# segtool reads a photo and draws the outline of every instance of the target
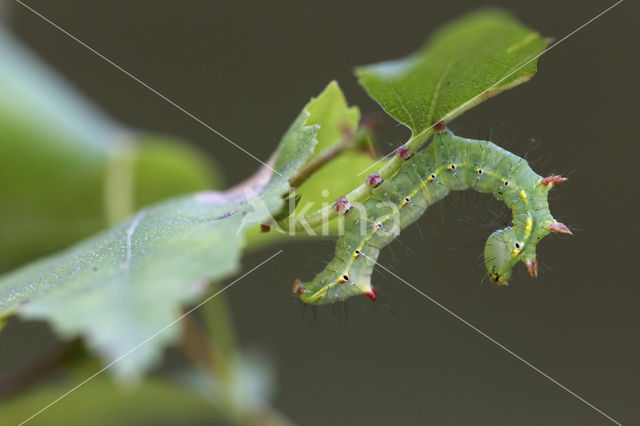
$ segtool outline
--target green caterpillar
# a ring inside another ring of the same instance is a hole
[[[556,184],[567,179],[556,175],[543,178],[534,172],[525,160],[489,142],[458,137],[442,126],[429,146],[415,155],[404,145],[395,153],[405,161],[396,174],[384,182],[377,173],[370,175],[365,182],[373,188],[370,197],[363,203],[352,206],[344,197],[334,204],[344,219],[344,234],[338,239],[333,260],[310,282],[295,281],[293,290],[305,303],[314,304],[334,303],[362,293],[376,300],[376,292],[371,283],[371,276],[379,251],[399,235],[400,231],[416,221],[429,206],[444,198],[451,191],[471,189],[484,193],[491,193],[513,211],[513,226],[490,234],[485,247],[484,260],[489,276],[494,283],[506,285],[515,264],[521,261],[525,263],[531,277],[537,276],[536,244],[551,232],[572,233],[565,225],[556,221],[550,213],[547,198],[549,190]]]

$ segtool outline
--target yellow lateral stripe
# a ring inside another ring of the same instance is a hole
[[[531,234],[533,222],[531,216],[528,216],[528,217],[525,224],[525,237],[527,237]]]

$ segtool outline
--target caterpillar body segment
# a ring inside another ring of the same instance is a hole
[[[380,251],[399,235],[400,231],[415,222],[428,208],[448,195],[450,191],[472,190],[491,194],[510,208],[513,215],[512,226],[495,232],[490,235],[485,246],[484,259],[489,276],[496,284],[506,284],[516,263],[523,261],[532,277],[537,274],[536,246],[539,240],[551,232],[570,232],[566,226],[556,221],[550,214],[547,198],[548,192],[555,184],[566,179],[559,176],[541,177],[530,168],[527,161],[489,142],[462,138],[446,130],[435,136],[427,148],[413,155],[402,151],[403,164],[394,175],[373,187],[369,198],[341,216],[344,221],[344,234],[337,240],[334,259],[311,281],[304,283],[298,281],[297,293],[304,302],[312,304],[334,303],[359,294],[364,294],[375,300],[375,291],[371,283],[371,275]]]

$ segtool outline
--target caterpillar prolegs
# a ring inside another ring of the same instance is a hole
[[[430,146],[414,155],[405,145],[397,149],[397,155],[405,161],[392,177],[384,181],[376,174],[370,175],[365,182],[373,188],[367,201],[352,206],[345,198],[336,201],[335,208],[341,213],[344,220],[344,233],[337,241],[334,258],[312,281],[304,283],[297,279],[292,290],[307,304],[321,304],[337,302],[362,293],[375,300],[377,294],[371,283],[371,276],[379,251],[399,235],[400,231],[415,222],[429,206],[444,198],[449,192],[470,189],[485,193],[491,193],[511,209],[513,215],[512,226],[496,231],[489,236],[484,251],[485,266],[492,281],[498,284],[507,284],[514,266],[521,261],[525,263],[531,277],[537,276],[536,244],[551,232],[571,233],[565,225],[556,221],[550,213],[547,198],[549,190],[556,184],[567,179],[560,176],[541,177],[530,168],[527,161],[489,142],[458,137],[446,129],[434,136]]]

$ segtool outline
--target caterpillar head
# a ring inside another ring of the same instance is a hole
[[[525,252],[525,242],[523,236],[514,228],[508,228],[496,231],[490,235],[485,246],[484,259],[489,276],[494,283],[506,285],[512,273],[512,269],[518,261],[523,260]]]
[[[506,285],[511,276],[513,267],[521,260],[525,264],[529,273],[532,278],[537,277],[538,271],[538,263],[536,257],[536,246],[538,241],[551,232],[572,234],[567,226],[554,220],[544,222],[538,229],[534,227],[533,232],[527,232],[527,228],[521,230],[511,227],[496,231],[490,235],[485,246],[484,259],[489,276],[495,284]]]

